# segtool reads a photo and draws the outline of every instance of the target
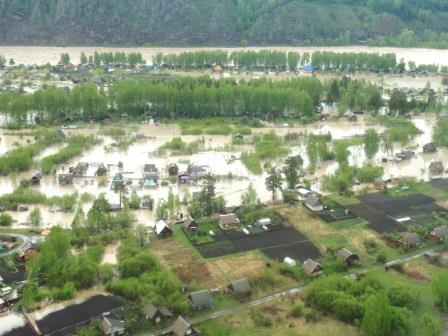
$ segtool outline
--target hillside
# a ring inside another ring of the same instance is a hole
[[[95,44],[132,45],[154,44],[167,45],[224,45],[257,44],[349,44],[366,43],[383,45],[448,47],[448,2],[444,0],[317,0],[313,1],[275,0],[67,0],[0,0],[0,44],[53,45],[91,45]]]

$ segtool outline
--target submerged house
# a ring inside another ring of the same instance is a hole
[[[407,150],[401,152],[396,154],[397,158],[398,158],[402,160],[408,160],[412,159],[415,155],[415,152]]]
[[[435,153],[437,150],[437,148],[435,144],[431,142],[432,143],[428,143],[423,146],[423,152],[426,153]]]
[[[190,177],[188,173],[179,173],[178,176],[178,183],[181,184],[188,184],[190,180]]]
[[[203,177],[207,174],[207,172],[204,166],[194,165],[190,167],[190,177],[193,179],[199,179]]]
[[[323,272],[323,267],[317,262],[311,259],[307,259],[303,264],[303,270],[307,276],[308,275],[310,277],[316,277],[322,274]]]
[[[219,215],[219,219],[218,224],[223,230],[229,230],[236,229],[238,224],[239,224],[239,221],[235,214],[226,214],[224,215]]]
[[[436,162],[431,162],[430,167],[429,165],[429,170],[431,174],[435,175],[439,175],[444,173],[444,166],[442,161],[434,161]]]
[[[58,174],[58,181],[60,185],[69,185],[73,184],[74,176],[74,174],[72,173],[60,173],[62,174]]]
[[[179,316],[173,325],[171,329],[172,329],[171,335],[174,336],[199,336],[199,332],[184,319],[183,317]]]
[[[69,171],[74,174],[75,177],[83,177],[86,173],[89,167],[89,163],[85,162],[80,162],[74,167],[70,167]]]
[[[39,173],[41,172],[34,172],[31,177],[30,181],[31,185],[40,185],[42,177],[43,176]]]
[[[211,308],[213,304],[213,300],[208,290],[201,290],[192,293],[188,295],[187,299],[190,305],[193,310],[200,310],[204,309]]]
[[[172,231],[167,225],[165,221],[161,220],[157,222],[155,226],[155,231],[158,238],[163,239],[172,236]]]
[[[179,172],[179,168],[176,163],[172,163],[168,165],[167,169],[169,176],[177,176]]]
[[[147,188],[154,187],[158,186],[159,176],[158,168],[153,164],[145,164],[143,168],[144,186],[145,187]]]
[[[403,236],[398,239],[398,243],[402,246],[409,249],[410,248],[414,248],[420,245],[421,241],[421,240],[418,234],[416,233],[409,233]]]
[[[346,248],[342,248],[335,253],[336,257],[344,262],[348,266],[354,266],[358,264],[359,264],[359,256],[353,253],[347,249]]]
[[[228,286],[227,288],[229,293],[233,296],[238,298],[249,297],[251,296],[252,292],[252,288],[248,279],[244,278],[239,280],[231,282]]]

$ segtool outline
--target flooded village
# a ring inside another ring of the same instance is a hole
[[[403,327],[401,335],[426,335],[423,326],[434,316],[447,331],[446,295],[448,260],[448,74],[448,51],[317,48],[271,48],[271,57],[288,58],[289,66],[257,64],[251,68],[236,64],[237,54],[231,62],[211,62],[204,66],[186,67],[180,60],[166,61],[183,52],[198,58],[215,49],[116,49],[115,54],[139,52],[138,61],[114,62],[100,60],[112,49],[38,48],[28,50],[0,47],[7,61],[0,71],[0,335],[177,335],[233,335],[363,335],[359,328],[362,297],[371,290],[385,291],[388,304]],[[325,64],[325,50],[361,59],[365,64],[335,67],[335,58]],[[394,65],[371,68],[367,54],[376,52],[379,62],[394,53]],[[250,55],[259,58],[265,48],[248,48]],[[292,69],[292,56],[301,59]],[[223,49],[225,54],[244,50]]]

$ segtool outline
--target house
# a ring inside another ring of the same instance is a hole
[[[95,174],[97,175],[95,176],[107,176],[108,174],[108,168],[102,163],[100,164],[99,164]]]
[[[421,242],[421,240],[417,233],[409,233],[399,238],[398,241],[399,244],[406,248],[413,248],[419,246]]]
[[[158,238],[164,239],[168,237],[172,236],[172,231],[163,220],[161,220],[157,222],[155,226],[155,231]]]
[[[344,115],[348,121],[352,122],[356,122],[358,119],[355,113],[354,113],[350,111],[348,113],[347,111]]]
[[[179,316],[172,327],[172,330],[171,335],[176,336],[199,336],[199,332],[193,327],[183,318]]]
[[[181,184],[188,184],[189,182],[190,177],[189,174],[185,173],[181,173],[179,174],[178,175],[178,183]]]
[[[308,196],[305,202],[305,205],[311,210],[315,212],[322,211],[324,210],[324,207],[320,200],[320,199],[317,195],[313,194],[312,194]]]
[[[337,258],[345,262],[347,266],[353,266],[359,264],[359,256],[353,253],[347,249],[345,248],[343,248],[339,250],[335,254]]]
[[[320,275],[323,273],[323,269],[321,265],[315,261],[311,259],[307,259],[303,264],[303,270],[307,276],[308,275],[310,277],[315,277]]]
[[[292,157],[292,159],[294,159],[299,166],[303,166],[304,162],[304,161],[301,155],[299,154]]]
[[[213,304],[213,300],[208,290],[201,290],[192,293],[188,295],[187,299],[190,305],[193,310],[203,310],[201,309],[211,308]]]
[[[198,224],[191,216],[187,216],[184,221],[182,225],[183,229],[187,231],[194,231],[198,228]]]
[[[381,179],[378,179],[374,181],[374,185],[375,189],[382,191],[380,190],[386,190],[387,188],[387,182]]]
[[[239,221],[235,214],[227,214],[225,215],[219,215],[219,219],[218,223],[222,230],[229,230],[236,229],[238,224],[239,224]]]
[[[89,163],[85,162],[80,162],[74,167],[70,167],[69,172],[74,174],[75,177],[83,177],[87,171],[89,167]]]
[[[423,146],[423,152],[426,153],[435,153],[437,150],[437,148],[435,144],[433,143],[428,143]]]
[[[444,166],[442,162],[443,161],[435,161],[430,164],[429,169],[430,173],[434,175],[439,175],[443,174],[444,170]]]
[[[112,180],[111,189],[115,189],[114,190],[118,189],[123,188],[125,183],[124,184],[124,179],[123,174],[119,173],[117,173],[113,178]]]
[[[155,164],[145,164],[143,167],[143,173],[144,177],[151,176],[158,176],[158,169]]]
[[[412,159],[415,155],[416,154],[412,151],[406,150],[396,154],[397,157],[402,160],[407,160]]]
[[[168,165],[167,169],[169,176],[177,176],[179,172],[179,168],[176,163],[172,163]]]
[[[239,280],[231,282],[228,286],[227,288],[230,294],[237,298],[250,297],[252,293],[252,289],[249,280],[246,278],[244,278]]]
[[[269,218],[261,218],[256,221],[256,225],[263,226],[261,227],[265,226],[267,227],[271,225],[272,225],[272,220]]]
[[[103,316],[100,325],[100,330],[102,335],[107,336],[113,336],[124,335],[126,330],[124,322],[112,315],[105,315],[107,316]]]
[[[313,73],[315,71],[315,67],[313,65],[309,64],[310,65],[304,65],[303,67],[303,71],[306,73]]]
[[[442,226],[435,228],[431,231],[429,236],[430,238],[431,239],[436,241],[443,242],[448,236],[448,225],[442,225]]]
[[[69,185],[73,184],[74,176],[74,174],[72,173],[60,173],[62,174],[58,174],[58,181],[60,185]]]
[[[31,177],[30,181],[31,185],[40,185],[41,179],[42,179],[42,175],[38,172],[34,172]]]
[[[29,243],[28,243],[17,251],[17,258],[21,260],[26,261],[35,256],[39,254],[40,249],[37,245]]]
[[[150,303],[145,305],[143,309],[146,319],[150,320],[157,324],[159,324],[163,320],[172,318],[173,314],[165,307],[163,307],[159,309],[155,306]]]
[[[205,167],[203,166],[194,165],[190,167],[190,178],[197,179],[204,177],[207,173]]]

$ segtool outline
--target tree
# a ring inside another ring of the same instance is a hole
[[[80,63],[84,65],[88,63],[88,59],[84,52],[82,52],[80,58]]]
[[[260,199],[259,199],[256,191],[252,183],[250,183],[248,189],[244,192],[241,195],[241,201],[243,206],[250,207],[254,207],[259,205],[260,203]]]
[[[335,142],[334,145],[334,151],[335,159],[339,164],[340,166],[347,165],[348,165],[348,161],[350,153],[348,149],[348,145],[343,142]]]
[[[384,293],[380,293],[373,295],[367,299],[365,306],[365,311],[364,316],[362,320],[362,329],[366,336],[387,336],[391,330],[391,324],[392,320],[391,313],[392,313],[390,304]]]
[[[386,132],[383,133],[381,137],[382,143],[381,141],[382,146],[386,152],[388,156],[393,152],[393,139],[391,133],[386,131]]]
[[[280,171],[276,169],[278,168],[273,167],[268,170],[268,175],[265,181],[266,186],[267,190],[271,192],[272,194],[272,201],[275,202],[276,198],[276,194],[278,190],[282,190],[282,186],[283,182],[282,177]]]
[[[157,205],[155,214],[156,220],[164,220],[168,218],[169,214],[167,203],[166,201],[162,200],[161,199]]]
[[[3,67],[6,63],[6,58],[2,55],[0,55],[0,68]]]
[[[447,147],[448,145],[448,118],[443,118],[438,120],[438,121],[433,128],[433,140],[436,145],[441,146]]]
[[[141,204],[141,199],[136,192],[137,191],[133,191],[131,194],[129,202],[129,208],[132,209],[139,209]]]
[[[368,102],[368,104],[369,108],[374,112],[375,116],[383,105],[383,102],[381,94],[378,89],[374,89],[376,90],[370,95]]]
[[[339,83],[337,80],[333,80],[330,85],[327,95],[327,102],[329,103],[333,103],[338,101],[340,97],[339,87]]]
[[[395,89],[390,96],[389,105],[390,110],[399,114],[403,114],[407,113],[409,108],[409,104],[407,100],[407,96],[405,92],[397,89]]]
[[[202,205],[203,203],[204,211],[205,215],[208,216],[212,215],[214,211],[215,205],[215,180],[213,176],[209,174],[208,174],[204,177],[205,181],[203,189],[202,189],[200,198]]]
[[[299,175],[298,168],[299,170],[299,165],[297,161],[294,157],[288,157],[285,161],[285,165],[283,169],[283,174],[284,172],[286,182],[289,189],[294,189],[297,185],[299,182]]]
[[[67,53],[62,53],[60,56],[60,63],[65,64],[63,65],[68,65],[70,62],[70,55]]]
[[[435,297],[436,295],[436,300],[442,311],[447,312],[448,312],[448,285],[447,287],[448,279],[448,272],[446,271],[441,273],[433,279],[432,283],[432,287]]]
[[[30,213],[28,217],[28,219],[33,226],[40,226],[42,222],[42,216],[41,211],[39,207],[35,207]]]
[[[421,335],[430,336],[440,336],[442,331],[442,328],[440,320],[435,316],[427,314],[422,315],[422,320],[420,330]]]
[[[368,159],[372,159],[377,153],[379,149],[380,139],[380,138],[377,132],[373,129],[368,129],[365,133],[363,138],[364,142],[364,150],[366,155]]]

